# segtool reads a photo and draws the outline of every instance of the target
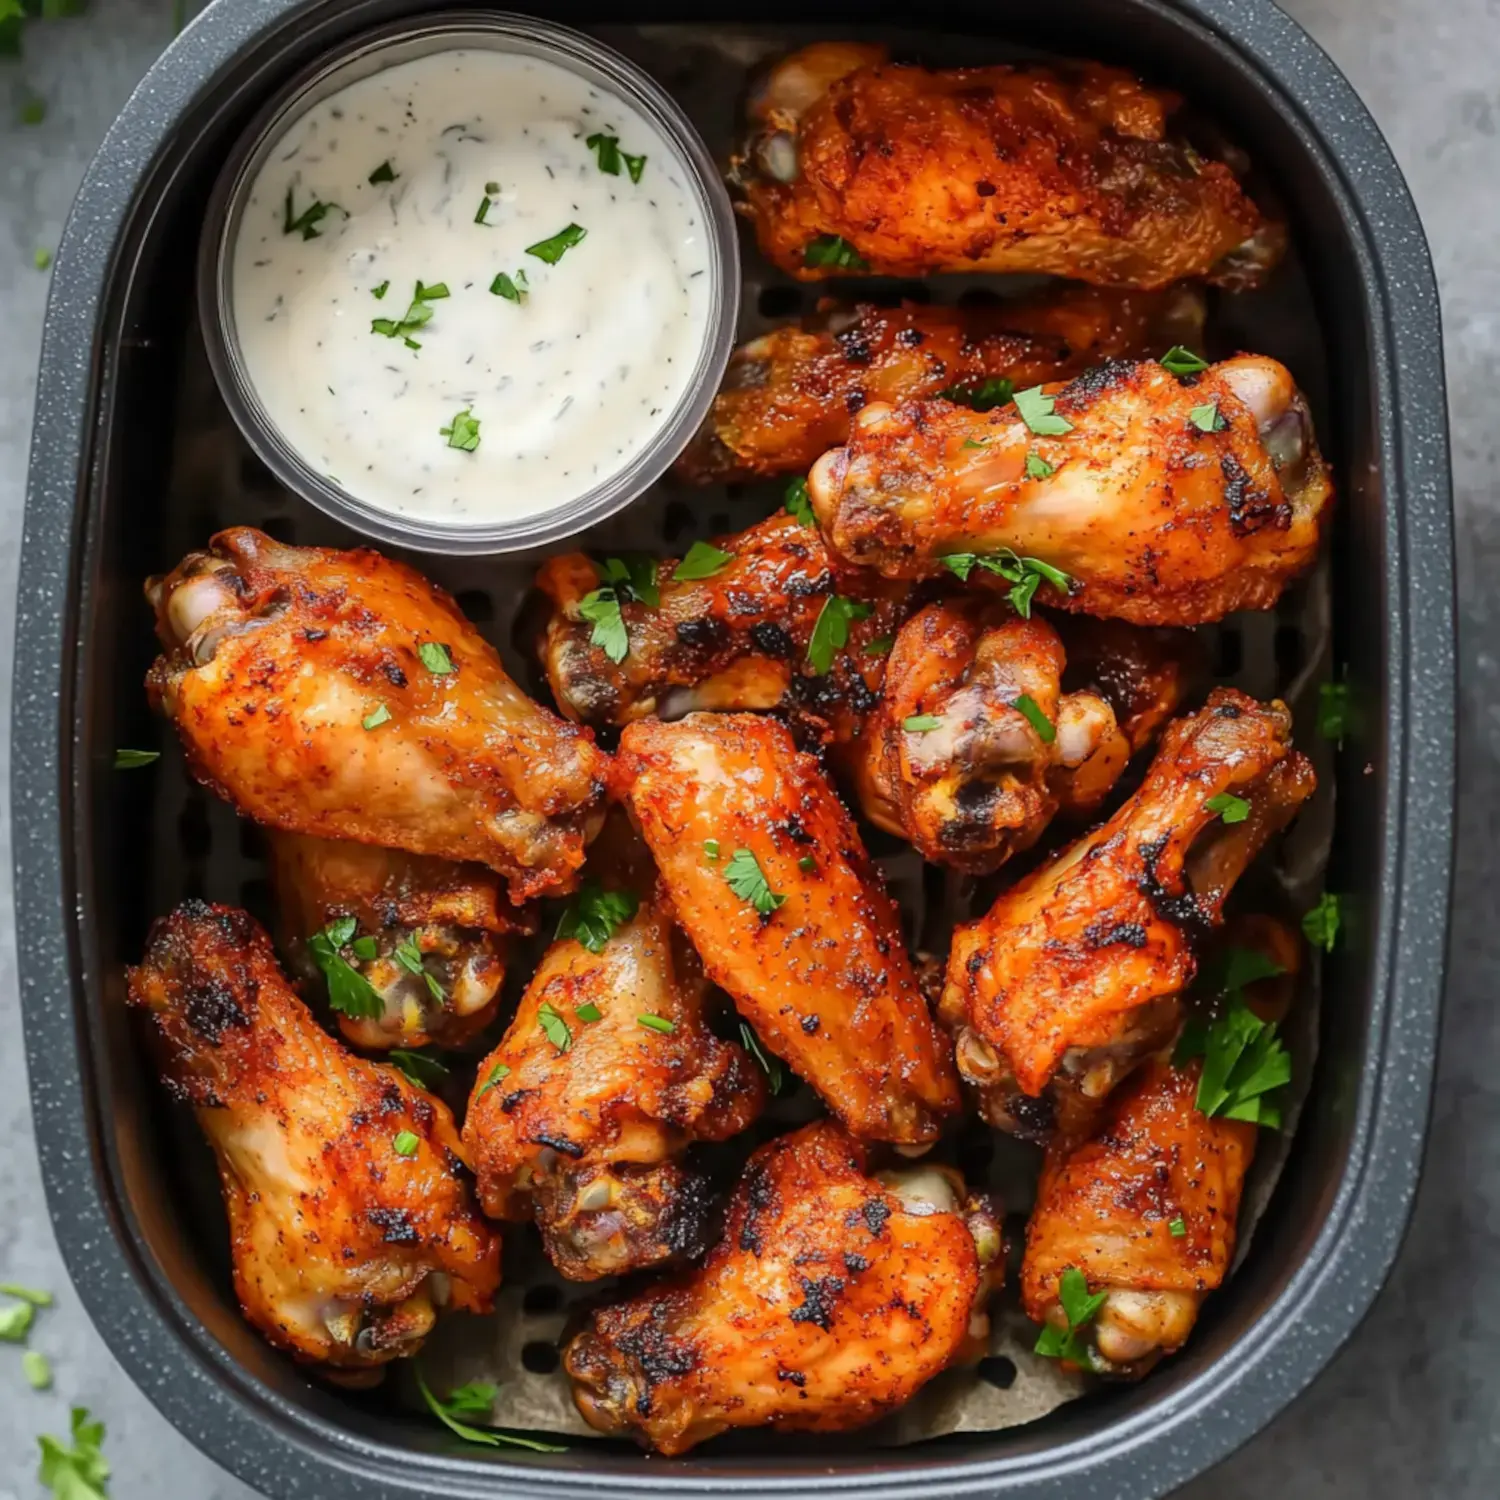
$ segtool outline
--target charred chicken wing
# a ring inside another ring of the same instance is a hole
[[[1305,403],[1285,368],[1268,358],[1240,355],[1183,381],[1156,362],[1117,362],[1099,367],[1066,386],[1019,393],[1014,404],[982,414],[944,401],[868,407],[857,417],[849,443],[824,455],[808,477],[812,502],[830,544],[841,556],[891,577],[922,578],[952,572],[1007,588],[1005,573],[1034,558],[1049,570],[1037,598],[1062,608],[1149,625],[1188,625],[1213,621],[1234,610],[1271,607],[1288,582],[1312,564],[1331,496],[1328,472],[1317,449]],[[1058,588],[1057,571],[1072,581]]]
[[[250,528],[235,528],[146,588],[166,651],[152,667],[147,684],[153,703],[176,725],[195,774],[247,816],[275,828],[485,864],[507,878],[513,900],[570,886],[600,816],[605,760],[585,732],[564,723],[527,698],[506,675],[497,656],[446,595],[412,570],[373,551],[288,547]]]
[[[727,1429],[771,1425],[791,1430],[840,1431],[865,1425],[901,1405],[935,1375],[979,1346],[988,1328],[984,1305],[1000,1269],[1001,1233],[994,1212],[982,1199],[967,1198],[961,1179],[939,1168],[916,1168],[877,1180],[867,1174],[867,1149],[826,1120],[769,1143],[752,1156],[730,1206],[724,1235],[701,1269],[595,1313],[564,1356],[580,1412],[600,1431],[630,1433],[657,1451],[674,1456]]]
[[[982,1108],[992,1123],[1027,1134],[1047,1134],[1056,1110],[1063,1130],[1075,1128],[1140,1057],[1162,1045],[1179,1023],[1181,993],[1195,972],[1194,944],[1219,922],[1228,891],[1268,839],[1288,822],[1316,785],[1311,765],[1290,743],[1291,715],[1280,701],[1264,704],[1222,687],[1199,713],[1177,720],[1169,728],[1141,787],[1108,822],[1001,895],[988,914],[956,931],[940,1011],[957,1032],[958,1069],[980,1092]]]
[[[752,132],[734,172],[763,252],[783,271],[807,281],[841,273],[919,276],[935,271],[1042,272],[1102,285],[1160,288],[1180,279],[1204,277],[1227,285],[1252,284],[1280,255],[1285,231],[1262,216],[1225,162],[1207,158],[1172,127],[1181,100],[1118,69],[1088,62],[934,70],[890,64],[882,47],[833,42],[811,46],[781,61],[751,101]]]
[[[368,1376],[393,1358],[416,1353],[442,1307],[488,1311],[499,1282],[499,1239],[479,1215],[463,1175],[459,1136],[446,1106],[410,1084],[397,1070],[356,1058],[319,1028],[282,976],[265,932],[242,911],[190,900],[155,927],[143,962],[128,974],[128,1001],[150,1015],[166,1087],[192,1106],[215,1154],[230,1225],[235,1288],[246,1317],[271,1343],[310,1363]]]
[[[785,727],[757,716],[697,714],[673,724],[639,721],[623,731],[618,767],[622,795],[651,849],[677,915],[715,983],[724,988],[767,1046],[809,1082],[855,1135],[865,1139],[913,1144],[930,1142],[959,1101],[948,1043],[931,1019],[905,947],[898,915],[848,815],[814,758],[797,751]]]
[[[706,1182],[679,1162],[690,1141],[727,1139],[752,1123],[764,1103],[764,1076],[738,1045],[718,1040],[708,1029],[702,1011],[705,983],[695,954],[674,930],[667,905],[652,896],[648,860],[632,879],[602,885],[591,876],[537,971],[502,1042],[480,1066],[464,1127],[464,1140],[476,1169],[481,1205],[494,1218],[536,1220],[549,1257],[563,1274],[578,1281],[619,1274],[695,1254],[701,1249],[709,1202]]]
[[[1067,379],[1110,358],[1163,353],[1177,343],[1196,347],[1201,337],[1203,298],[1198,291],[1179,287],[1163,293],[1133,293],[1082,287],[1071,287],[996,304],[950,307],[905,303],[896,308],[825,304],[813,318],[766,333],[736,351],[708,419],[676,468],[681,476],[701,482],[734,481],[786,474],[804,474],[828,448],[847,442],[852,415],[874,401],[892,404],[954,392],[983,405],[992,404],[1007,388]]]
[[[323,991],[347,1040],[366,1048],[460,1047],[488,1023],[498,1005],[511,935],[531,927],[507,905],[500,876],[483,865],[456,863],[374,846],[273,832],[270,842],[282,946],[300,975]]]
[[[1029,1224],[1022,1273],[1022,1297],[1033,1321],[1067,1327],[1058,1289],[1070,1268],[1084,1276],[1090,1294],[1107,1294],[1083,1334],[1089,1367],[1099,1373],[1138,1375],[1186,1342],[1205,1294],[1222,1284],[1233,1256],[1241,1189],[1256,1146],[1256,1125],[1205,1114],[1195,1107],[1200,1063],[1178,1069],[1161,1060],[1145,1064],[1117,1090],[1093,1136],[1079,1145],[1059,1139],[1049,1150]]]

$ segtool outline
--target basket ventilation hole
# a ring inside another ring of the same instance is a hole
[[[557,1287],[549,1284],[539,1284],[526,1289],[523,1300],[523,1309],[525,1313],[537,1315],[555,1313],[561,1309],[563,1301],[562,1291]]]
[[[793,317],[800,313],[802,304],[802,293],[800,287],[788,286],[769,286],[762,289],[757,300],[757,308],[762,317],[775,320]]]
[[[1003,1390],[1009,1390],[1016,1379],[1017,1368],[1012,1360],[1004,1356],[988,1356],[980,1360],[977,1369],[981,1378],[996,1388]]]
[[[495,617],[493,600],[487,591],[477,589],[460,592],[457,596],[457,602],[462,612],[471,622],[480,624],[492,622]]]
[[[556,1371],[560,1363],[560,1358],[556,1347],[550,1343],[539,1341],[531,1341],[523,1345],[521,1353],[521,1363],[528,1372],[540,1375],[550,1375]]]

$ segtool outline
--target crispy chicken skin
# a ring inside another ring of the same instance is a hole
[[[579,1411],[602,1432],[627,1433],[663,1454],[678,1455],[726,1429],[769,1425],[788,1430],[841,1431],[866,1425],[904,1403],[932,1377],[969,1353],[988,1329],[984,1304],[1000,1271],[1001,1233],[995,1213],[982,1199],[967,1198],[961,1179],[939,1168],[918,1168],[877,1180],[868,1175],[867,1149],[827,1120],[767,1143],[751,1157],[729,1207],[724,1235],[701,1268],[595,1313],[564,1354]]]
[[[1195,973],[1194,944],[1218,924],[1230,888],[1270,837],[1290,820],[1316,784],[1311,764],[1290,743],[1291,715],[1280,701],[1262,704],[1233,689],[1219,688],[1201,711],[1170,725],[1141,787],[1110,820],[1001,895],[986,915],[956,930],[940,1007],[945,1023],[956,1028],[958,1069],[980,1092],[982,1109],[990,1122],[1028,1134],[1046,1134],[1055,1107],[1065,1128],[1106,1094],[1141,1056],[1162,1045],[1177,1028],[1181,992]],[[1226,795],[1235,800],[1222,810],[1244,818],[1230,823],[1209,802]]]
[[[592,725],[623,724],[648,716],[672,718],[694,710],[788,708],[800,717],[815,716],[846,738],[860,714],[873,703],[884,661],[865,647],[892,632],[905,616],[909,588],[832,558],[819,532],[781,511],[736,535],[719,538],[716,544],[734,559],[707,579],[674,582],[675,559],[659,567],[660,608],[629,601],[622,605],[630,651],[618,665],[590,641],[593,627],[578,614],[579,603],[600,584],[593,564],[579,552],[553,558],[543,565],[536,582],[553,606],[539,647],[556,702],[569,718]],[[850,623],[848,647],[835,655],[830,672],[819,676],[808,659],[809,645],[820,614],[834,594],[868,607],[870,614]]]
[[[345,945],[341,956],[368,980],[383,1005],[376,1017],[334,1012],[339,1028],[352,1044],[371,1049],[462,1046],[488,1023],[498,1006],[512,934],[533,930],[534,921],[508,907],[499,875],[482,865],[464,864],[367,845],[274,831],[269,839],[280,941],[295,973],[327,997],[323,976],[309,949],[309,939],[341,918],[356,918],[354,938],[373,937],[379,950],[374,958],[362,959]],[[410,954],[413,946],[421,952],[424,978],[396,957],[398,947]]]
[[[941,400],[865,408],[856,419],[849,444],[823,455],[808,478],[813,507],[834,551],[895,579],[939,576],[948,554],[994,554],[1008,550],[1046,562],[1073,578],[1069,592],[1043,584],[1040,601],[1074,611],[1147,625],[1189,625],[1213,621],[1234,610],[1271,608],[1287,583],[1313,563],[1332,492],[1304,400],[1283,365],[1262,356],[1240,356],[1181,380],[1153,361],[1109,363],[1052,392],[1056,416],[1072,424],[1061,436],[1035,435],[1014,404],[982,414]],[[976,566],[970,580],[1006,587],[1005,581]],[[1050,467],[1043,478],[1028,475],[1030,457]]]
[[[275,828],[485,864],[507,878],[512,900],[570,887],[599,820],[606,761],[587,733],[557,719],[522,693],[450,597],[407,567],[367,549],[349,551],[285,546],[248,527],[216,535],[207,552],[191,553],[171,575],[146,585],[165,649],[146,679],[151,701],[178,729],[194,774],[248,817]],[[367,729],[364,722],[383,708],[389,717]]]
[[[815,317],[766,333],[737,350],[709,416],[677,466],[678,476],[700,482],[735,481],[806,472],[824,451],[848,440],[852,415],[866,405],[933,397],[947,389],[974,389],[990,378],[1007,378],[1018,388],[1069,378],[1106,359],[1162,353],[1175,344],[1199,346],[1204,310],[1202,292],[1184,286],[1155,294],[1082,287],[1066,287],[996,304],[944,307],[907,302],[893,309],[864,303],[848,307],[825,301]]]
[[[843,806],[814,758],[796,750],[788,730],[770,719],[740,714],[696,714],[672,724],[643,720],[625,728],[617,763],[619,790],[653,853],[679,921],[702,956],[709,977],[725,990],[768,1047],[817,1090],[832,1111],[860,1138],[910,1144],[931,1142],[960,1101],[948,1041],[931,1020],[906,949],[898,915]],[[729,882],[752,855],[776,908],[762,912]]]
[[[908,839],[927,861],[974,873],[990,872],[1035,842],[1062,804],[1101,801],[1128,761],[1130,748],[1108,703],[1092,692],[1061,693],[1064,651],[1056,630],[1039,616],[1022,620],[1005,601],[974,598],[927,605],[902,628],[888,659],[881,698],[864,727],[854,758],[854,778],[864,812],[877,826]],[[1041,726],[1016,706],[1028,702]],[[1077,779],[1087,790],[1071,790]]]
[[[638,909],[596,953],[576,939],[559,937],[548,949],[501,1043],[479,1067],[464,1126],[464,1141],[476,1171],[481,1205],[494,1218],[537,1221],[549,1258],[565,1276],[579,1281],[620,1274],[697,1254],[702,1248],[711,1201],[706,1180],[680,1163],[692,1140],[725,1140],[751,1125],[765,1103],[764,1076],[740,1046],[715,1038],[702,1014],[705,984],[698,958],[673,927],[668,906],[650,892],[655,874],[644,859],[621,880],[605,879],[607,889],[641,893]],[[562,1050],[541,1022],[543,1006],[568,1028]],[[643,1025],[640,1016],[657,1017],[673,1029],[666,1032]]]
[[[377,1366],[417,1351],[443,1306],[488,1312],[499,1283],[499,1238],[479,1215],[465,1177],[459,1136],[447,1106],[409,1083],[397,1070],[354,1057],[319,1027],[283,978],[265,932],[243,911],[189,900],[154,927],[142,964],[128,973],[128,1002],[149,1015],[166,1088],[193,1108],[217,1159],[231,1235],[235,1288],[246,1318],[271,1343],[310,1363],[350,1374],[378,1374]]]
[[[1242,1186],[1256,1147],[1256,1125],[1202,1114],[1195,1106],[1200,1063],[1177,1069],[1157,1059],[1145,1064],[1115,1092],[1093,1136],[1077,1146],[1061,1139],[1049,1149],[1029,1223],[1022,1272],[1022,1298],[1033,1321],[1067,1323],[1058,1300],[1062,1273],[1072,1266],[1085,1276],[1090,1292],[1109,1292],[1087,1331],[1099,1373],[1142,1375],[1157,1358],[1180,1348],[1193,1328],[1204,1295],[1221,1285],[1232,1261]],[[1185,1232],[1174,1237],[1170,1225],[1179,1218]]]
[[[883,47],[825,42],[793,54],[774,67],[751,100],[751,134],[732,171],[763,253],[785,273],[808,281],[847,272],[905,276],[951,271],[1048,273],[1100,285],[1160,288],[1180,279],[1205,277],[1224,284],[1253,285],[1280,256],[1285,230],[1265,219],[1224,162],[1205,158],[1171,128],[1181,100],[1119,69],[1088,62],[934,70],[891,64]],[[861,259],[821,255],[815,242],[837,236]]]

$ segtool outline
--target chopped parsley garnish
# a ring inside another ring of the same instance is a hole
[[[503,272],[497,274],[493,280],[489,289],[492,294],[519,304],[526,302],[529,292],[525,270],[518,270],[514,278]]]
[[[368,183],[373,186],[396,181],[397,175],[389,158],[371,172],[368,177]]]
[[[1326,891],[1320,895],[1317,904],[1303,915],[1301,926],[1303,933],[1310,943],[1326,952],[1334,950],[1341,923],[1340,899],[1338,895]]]
[[[812,527],[816,525],[815,515],[811,503],[806,479],[799,476],[790,481],[785,492],[783,509],[803,526]]]
[[[1195,1104],[1202,1113],[1278,1129],[1282,1119],[1279,1105],[1267,1096],[1291,1082],[1291,1057],[1279,1038],[1277,1025],[1261,1021],[1246,1004],[1239,989],[1231,992],[1225,1013],[1206,1028],[1200,1021],[1185,1026],[1172,1057],[1176,1067],[1199,1055],[1204,1059]]]
[[[1210,995],[1228,994],[1285,972],[1282,967],[1259,949],[1237,946],[1232,946],[1217,953],[1202,966],[1194,982],[1194,989]]]
[[[476,1105],[485,1095],[500,1084],[512,1071],[506,1063],[496,1063],[475,1096],[473,1101]]]
[[[838,595],[831,595],[825,602],[815,622],[809,641],[806,658],[815,676],[824,676],[831,670],[834,656],[848,644],[850,625],[871,615],[871,606],[862,602],[850,600]]]
[[[455,1412],[471,1416],[482,1415],[488,1411],[493,1398],[493,1389],[475,1385],[461,1388],[451,1394],[447,1404],[440,1401],[429,1388],[418,1366],[414,1366],[413,1373],[420,1392],[428,1408],[453,1433],[468,1442],[496,1447],[509,1445],[540,1452],[566,1452],[565,1446],[490,1429],[480,1429],[458,1420]]]
[[[589,136],[585,143],[587,148],[596,152],[599,170],[608,175],[619,176],[622,161],[632,182],[639,184],[647,159],[645,155],[634,156],[620,150],[618,137],[600,132]]]
[[[372,296],[377,300],[383,300],[389,289],[391,283],[388,279],[372,290]]]
[[[401,319],[378,318],[371,321],[372,333],[392,338],[401,337],[410,348],[421,348],[419,344],[410,334],[422,327],[433,317],[431,302],[449,297],[450,293],[445,283],[438,283],[428,286],[417,280],[412,301]],[[383,297],[387,283],[376,295]]]
[[[1018,412],[1027,427],[1037,436],[1061,436],[1073,430],[1073,425],[1067,419],[1054,414],[1055,398],[1046,394],[1040,385],[1015,392],[1013,399]]]
[[[676,1023],[669,1019],[651,1014],[642,1014],[637,1017],[638,1024],[647,1029],[669,1035],[675,1033]]]
[[[571,1030],[564,1019],[552,1006],[549,1002],[543,1002],[538,1009],[538,1023],[548,1040],[561,1053],[566,1053],[571,1047],[573,1039]]]
[[[1009,601],[1022,618],[1030,618],[1032,600],[1041,582],[1046,581],[1065,594],[1071,591],[1073,580],[1067,573],[1039,559],[1020,556],[1008,548],[995,555],[968,553],[950,554],[938,559],[962,580],[967,581],[975,566],[1004,579],[1013,585],[1008,594]]]
[[[448,437],[448,447],[467,452],[477,451],[480,440],[480,421],[472,415],[471,410],[466,408],[455,415],[450,425],[439,429],[440,434]]]
[[[20,1284],[4,1282],[0,1284],[0,1293],[26,1302],[36,1307],[51,1307],[54,1299],[51,1293],[45,1290],[28,1287]]]
[[[987,447],[989,439],[978,439],[966,438],[962,445],[966,449],[983,449]]]
[[[21,1362],[23,1375],[33,1390],[44,1391],[51,1387],[53,1378],[50,1364],[45,1356],[40,1351],[28,1349],[23,1353]]]
[[[1235,824],[1243,822],[1249,817],[1250,805],[1248,801],[1231,793],[1225,792],[1209,798],[1204,805],[1208,811],[1218,814],[1225,824]]]
[[[645,155],[634,155],[622,151],[620,154],[632,183],[636,184],[640,183],[647,160]]]
[[[392,716],[387,705],[382,703],[363,718],[362,725],[366,731],[371,731],[383,724],[389,722]]]
[[[1320,685],[1317,724],[1319,734],[1341,747],[1349,727],[1350,709],[1350,692],[1348,683],[1336,682],[1326,682]]]
[[[39,247],[34,254],[34,266],[39,271],[47,271],[52,264],[53,256],[52,251],[44,247]]]
[[[120,770],[139,768],[153,763],[160,758],[160,752],[124,748],[115,750],[113,769]]]
[[[831,268],[856,271],[869,270],[869,264],[848,241],[839,236],[825,234],[817,237],[804,248],[804,266],[810,268]]]
[[[1086,1370],[1096,1370],[1097,1362],[1092,1346],[1082,1334],[1107,1299],[1108,1291],[1089,1294],[1087,1281],[1082,1272],[1069,1266],[1062,1273],[1059,1285],[1059,1301],[1068,1325],[1064,1328],[1049,1322],[1042,1327],[1034,1348],[1038,1354],[1071,1362]]]
[[[602,1017],[602,1013],[598,1006],[589,1001],[575,1007],[575,1018],[582,1022],[591,1023],[599,1021]]]
[[[942,721],[940,717],[932,714],[916,714],[903,719],[902,727],[904,731],[914,733],[925,733],[936,729],[941,726]]]
[[[1008,378],[992,377],[976,383],[963,383],[942,389],[937,393],[938,397],[967,407],[978,412],[987,412],[1011,402],[1014,397],[1014,384]]]
[[[289,184],[285,199],[283,232],[288,235],[300,232],[305,242],[320,237],[321,232],[317,227],[331,211],[345,212],[335,203],[316,200],[299,214],[294,213],[293,188]]]
[[[101,1450],[106,1428],[102,1422],[91,1420],[87,1408],[75,1406],[71,1409],[71,1446],[48,1434],[38,1438],[41,1455],[38,1478],[57,1500],[105,1500],[107,1482],[112,1471]]]
[[[390,1062],[415,1086],[425,1089],[437,1089],[449,1074],[449,1068],[439,1060],[421,1052],[404,1049],[393,1049],[387,1055]]]
[[[587,231],[575,223],[570,224],[549,238],[527,247],[525,252],[551,265],[557,264],[566,252],[578,244],[586,237]]]
[[[763,917],[771,915],[787,900],[786,895],[772,891],[757,859],[753,852],[745,848],[736,848],[723,871],[723,877],[736,896],[749,904]]]
[[[1175,1238],[1185,1237],[1187,1232],[1186,1225],[1183,1217],[1179,1215],[1170,1221],[1168,1227],[1170,1235]]]
[[[715,839],[704,840],[703,846],[704,856],[707,861],[717,861],[720,857],[720,848],[719,841]]]
[[[444,644],[431,641],[421,642],[418,648],[418,656],[423,666],[434,676],[444,676],[454,674],[455,670],[449,650]]]
[[[1044,744],[1052,744],[1056,738],[1055,726],[1032,697],[1024,693],[1014,699],[1011,706],[1017,709],[1028,721]]]
[[[1225,429],[1227,424],[1214,401],[1193,407],[1189,413],[1189,421],[1195,427],[1204,432],[1211,432]]]
[[[813,873],[817,868],[816,859],[810,855],[802,856],[798,861],[798,866],[799,870],[805,873]]]
[[[714,576],[733,560],[734,554],[703,541],[695,541],[673,571],[672,577],[674,581],[696,581]]]
[[[35,1309],[30,1303],[22,1301],[0,1309],[0,1341],[19,1343],[24,1342],[35,1317]]]
[[[408,1159],[416,1156],[420,1144],[420,1139],[413,1131],[403,1130],[395,1135],[392,1140],[392,1148],[397,1155]]]
[[[653,609],[660,608],[660,597],[657,560],[646,555],[632,553],[617,557],[607,557],[603,562],[595,564],[601,583],[618,591],[625,600],[634,599]]]
[[[426,970],[423,960],[423,952],[413,936],[408,935],[393,949],[393,956],[403,969],[415,977],[422,979],[433,998],[440,1003],[447,999],[447,993],[439,981]]]
[[[574,939],[594,954],[601,953],[617,929],[635,916],[639,903],[635,893],[628,890],[606,890],[596,878],[586,878],[559,920],[555,935],[559,940]]]
[[[1035,479],[1043,479],[1051,477],[1055,472],[1055,466],[1046,461],[1034,452],[1028,452],[1025,463],[1025,470],[1027,477]]]
[[[487,216],[494,200],[487,194],[482,198],[474,218],[474,224],[487,226]]]
[[[617,664],[623,661],[629,652],[629,640],[618,597],[613,588],[600,588],[582,597],[577,606],[579,617],[593,625],[589,641],[604,651],[611,661]]]
[[[773,1096],[780,1093],[784,1079],[781,1062],[775,1055],[767,1052],[756,1033],[747,1022],[740,1021],[740,1034],[744,1046],[767,1077],[769,1091]]]
[[[895,640],[893,635],[888,634],[874,638],[864,646],[863,651],[865,655],[874,656],[881,656],[889,654],[893,647]]]
[[[629,651],[629,639],[621,608],[622,603],[635,600],[651,608],[660,608],[660,593],[656,560],[639,554],[630,554],[623,557],[610,557],[594,565],[603,585],[582,598],[577,607],[579,617],[594,625],[589,641],[603,650],[612,662],[621,663]]]
[[[1176,345],[1164,354],[1159,362],[1168,372],[1179,378],[1199,373],[1209,368],[1208,362],[1195,353],[1180,345]]]
[[[324,976],[331,1008],[341,1014],[364,1019],[376,1018],[383,1013],[384,1003],[367,979],[345,959],[340,951],[354,940],[358,922],[351,915],[335,919],[308,939],[308,951]]]

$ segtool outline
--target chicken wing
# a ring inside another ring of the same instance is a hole
[[[587,733],[560,721],[525,696],[450,598],[412,570],[373,551],[287,547],[250,528],[236,528],[215,536],[208,553],[191,553],[173,573],[146,585],[165,648],[146,680],[152,703],[175,723],[195,775],[246,815],[270,827],[485,864],[508,879],[512,901],[570,886],[601,815],[606,760]]]
[[[587,881],[574,907],[586,921],[568,921],[546,953],[502,1042],[480,1066],[464,1126],[464,1142],[475,1165],[481,1205],[493,1217],[537,1221],[549,1259],[569,1278],[588,1281],[698,1254],[702,1247],[710,1201],[706,1181],[680,1163],[690,1141],[727,1139],[752,1124],[765,1102],[764,1076],[741,1047],[714,1037],[702,1014],[705,985],[697,957],[673,927],[668,906],[651,893],[655,873],[644,857],[612,869],[605,882]]]
[[[485,866],[452,862],[373,846],[279,832],[270,835],[271,859],[281,945],[298,975],[323,993],[348,1041],[369,1049],[462,1046],[488,1023],[498,1006],[512,934],[534,930],[534,921],[507,909],[501,878]],[[339,976],[330,983],[328,968]]]
[[[1189,625],[1215,620],[1236,609],[1270,608],[1289,581],[1313,563],[1332,492],[1303,398],[1285,368],[1267,357],[1241,356],[1182,379],[1155,362],[1114,362],[1046,394],[1022,393],[1019,402],[984,414],[943,401],[868,407],[857,416],[849,444],[823,455],[808,478],[812,502],[831,547],[845,558],[893,577],[938,577],[946,568],[994,585],[1010,585],[992,569],[1034,558],[1050,570],[1038,599],[1066,609],[1148,625]],[[1058,570],[1072,581],[1055,587]]]
[[[1174,345],[1199,346],[1204,310],[1202,292],[1184,286],[1159,293],[1134,293],[1084,287],[1068,287],[996,304],[948,307],[905,302],[896,308],[825,303],[813,318],[768,332],[736,351],[710,414],[677,466],[678,476],[699,482],[738,481],[785,474],[804,474],[828,448],[848,441],[852,414],[874,401],[894,404],[953,391],[988,405],[1005,390],[1069,378],[1109,358],[1163,353]]]
[[[1089,799],[1101,800],[1127,763],[1131,749],[1108,703],[1092,692],[1060,693],[1065,654],[1055,629],[1039,617],[1022,619],[1003,601],[968,600],[930,604],[903,626],[888,660],[880,701],[865,724],[854,755],[854,777],[865,814],[878,826],[909,840],[926,860],[973,873],[990,872],[1036,841],[1063,802],[1083,800],[1068,789],[1076,778],[1087,786]]]
[[[659,608],[632,599],[621,603],[629,650],[617,663],[594,639],[594,627],[579,613],[582,602],[601,585],[592,561],[578,553],[551,558],[538,574],[538,586],[554,605],[539,648],[557,702],[567,717],[593,725],[624,724],[646,716],[675,717],[697,709],[764,709],[780,706],[827,721],[841,737],[852,733],[857,718],[873,703],[884,663],[878,651],[906,614],[909,587],[832,559],[818,530],[781,511],[738,535],[721,538],[716,545],[732,558],[710,576],[676,582],[674,560],[658,567]],[[845,648],[813,651],[814,637],[827,610],[838,616],[848,637]]]
[[[844,808],[812,756],[798,752],[783,725],[752,715],[696,714],[672,724],[643,720],[625,728],[617,763],[620,791],[654,856],[674,909],[715,983],[725,989],[768,1047],[814,1087],[855,1136],[911,1144],[930,1142],[960,1101],[948,1043],[931,1019],[905,947],[899,917]]]
[[[408,1082],[396,1069],[357,1059],[319,1028],[282,976],[264,930],[242,911],[189,900],[154,928],[145,957],[128,975],[128,1002],[149,1014],[165,1083],[172,1095],[192,1105],[217,1159],[231,1235],[235,1288],[246,1318],[269,1342],[310,1363],[368,1377],[393,1358],[416,1353],[442,1307],[488,1312],[499,1283],[499,1239],[478,1214],[462,1170],[462,1148],[448,1107]]]
[[[1210,159],[1173,128],[1180,99],[1119,69],[1085,61],[935,70],[890,64],[882,46],[828,42],[806,48],[778,63],[751,100],[751,134],[732,171],[763,253],[785,273],[808,281],[840,273],[919,276],[938,271],[1046,273],[1102,285],[1160,288],[1180,279],[1203,277],[1225,285],[1253,285],[1281,257],[1286,231],[1260,214],[1225,161]]]
[[[1075,1268],[1086,1279],[1089,1293],[1107,1293],[1083,1336],[1090,1366],[1097,1373],[1141,1375],[1157,1358],[1180,1348],[1191,1332],[1204,1296],[1223,1282],[1233,1256],[1241,1189],[1256,1147],[1256,1125],[1204,1114],[1194,1106],[1201,1066],[1196,1061],[1180,1070],[1161,1060],[1144,1064],[1112,1097],[1094,1135],[1079,1146],[1060,1140],[1049,1149],[1029,1223],[1022,1272],[1022,1302],[1033,1321],[1068,1327],[1058,1293],[1064,1271]]]
[[[769,1425],[791,1430],[840,1431],[866,1425],[904,1403],[933,1376],[981,1346],[988,1326],[984,1306],[1001,1269],[1001,1232],[996,1214],[983,1199],[969,1197],[957,1174],[929,1166],[872,1179],[865,1147],[825,1120],[766,1144],[752,1156],[731,1202],[724,1234],[701,1269],[595,1313],[565,1352],[576,1403],[586,1420],[605,1433],[630,1433],[659,1452],[675,1456],[727,1429]]]
[[[1219,688],[1201,711],[1171,724],[1141,787],[1105,824],[1001,895],[987,915],[955,932],[941,1005],[944,1021],[957,1029],[958,1070],[980,1091],[982,1110],[992,1123],[1027,1134],[1047,1134],[1057,1110],[1066,1129],[1092,1109],[1140,1057],[1162,1045],[1177,1028],[1181,993],[1195,971],[1194,944],[1218,923],[1230,888],[1267,840],[1289,821],[1316,785],[1311,765],[1290,743],[1291,715],[1279,700],[1264,705],[1232,689]]]

